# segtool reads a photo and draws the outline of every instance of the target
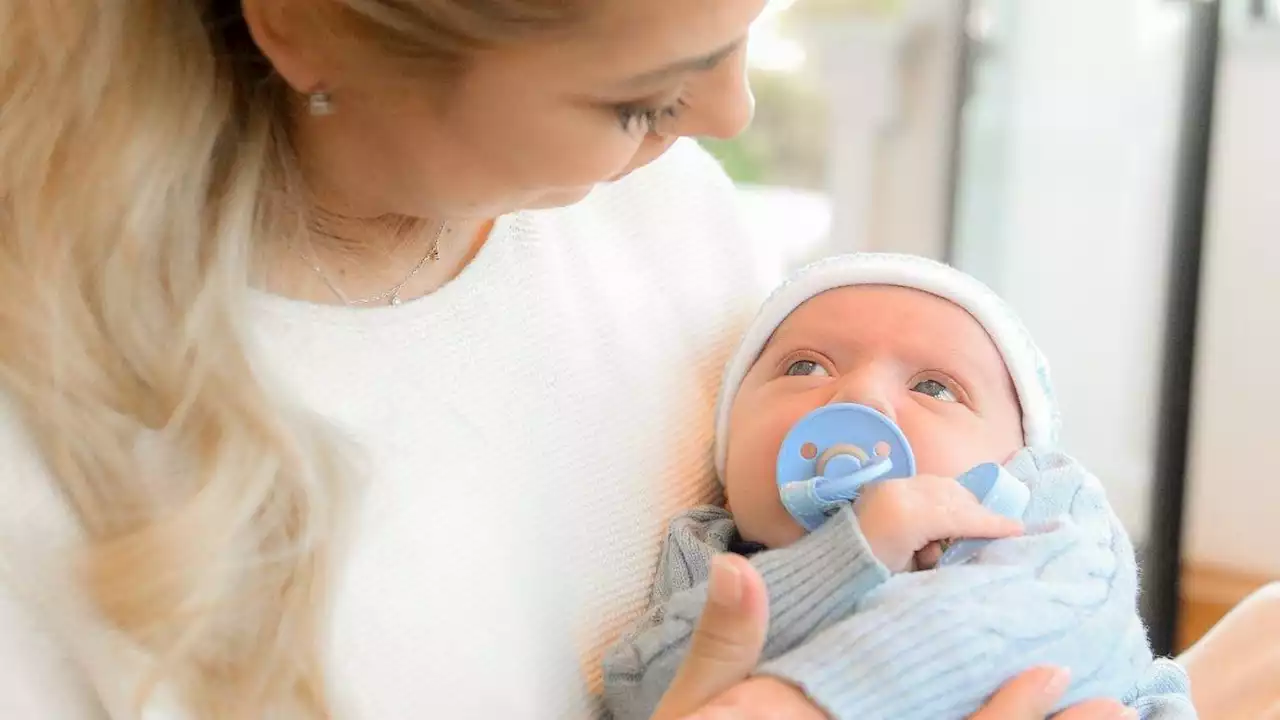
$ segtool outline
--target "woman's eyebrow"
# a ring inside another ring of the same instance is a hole
[[[670,77],[684,73],[711,70],[739,49],[744,44],[744,39],[739,39],[724,47],[707,55],[679,60],[650,71],[644,72],[624,80],[620,85],[633,87],[655,84]]]

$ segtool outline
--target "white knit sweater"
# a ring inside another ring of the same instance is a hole
[[[356,310],[257,296],[254,321],[261,370],[363,445],[369,470],[350,555],[336,593],[329,671],[340,717],[355,720],[492,717],[589,717],[597,714],[602,651],[643,608],[666,522],[683,509],[715,498],[712,467],[713,407],[723,364],[746,323],[782,269],[740,227],[732,189],[715,163],[692,143],[683,141],[655,164],[569,208],[503,217],[473,263],[452,283],[427,298],[395,308]],[[66,548],[75,545],[76,532],[13,413],[0,415],[0,717],[75,720],[127,718],[139,664],[66,582]],[[148,709],[147,720],[177,720],[185,714],[159,700]]]

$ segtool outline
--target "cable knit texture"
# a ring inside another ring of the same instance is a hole
[[[713,409],[722,369],[755,309],[784,273],[771,248],[755,244],[740,223],[734,190],[713,160],[684,140],[657,162],[569,208],[521,213],[502,218],[475,260],[456,280],[429,297],[394,308],[354,310],[257,295],[252,304],[253,355],[262,374],[362,446],[364,495],[335,601],[328,666],[339,720],[502,717],[598,717],[602,651],[645,607],[665,528],[673,515],[719,498],[712,468]],[[69,558],[78,534],[17,417],[0,403],[0,717],[70,720],[133,719],[128,702],[140,663],[123,641],[92,615],[70,577]],[[147,720],[177,720],[185,715],[156,702]]]
[[[643,720],[651,715],[682,661],[705,600],[712,555],[723,552],[737,532],[730,515],[720,507],[702,507],[689,512],[672,521],[647,614],[637,623],[637,628],[612,649],[605,659],[606,701],[617,720]],[[872,555],[850,509],[844,509],[815,531],[789,547],[757,553],[750,560],[767,582],[770,616],[764,656],[775,657],[848,615],[865,594],[886,581],[891,573]]]
[[[759,673],[783,678],[799,686],[833,717],[851,720],[958,720],[974,713],[995,690],[1020,672],[1045,663],[1070,667],[1074,681],[1059,707],[1089,698],[1110,697],[1130,703],[1151,719],[1194,718],[1186,676],[1167,663],[1154,664],[1137,606],[1137,573],[1134,550],[1096,479],[1066,454],[1024,448],[1006,467],[1032,490],[1024,536],[990,543],[971,564],[883,578],[883,568],[868,557],[855,520],[847,509],[793,547],[763,552],[752,561],[766,573],[774,620]],[[671,526],[653,600],[657,603],[606,657],[606,696],[617,718],[648,718],[684,654],[704,600],[709,556],[726,549],[732,530],[728,516],[697,509]],[[818,558],[842,557],[826,574],[817,571]],[[797,574],[778,581],[783,565],[798,564]],[[710,533],[692,527],[710,523]]]

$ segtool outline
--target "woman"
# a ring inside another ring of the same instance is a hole
[[[714,499],[707,454],[715,383],[725,353],[774,276],[739,225],[728,181],[684,136],[737,134],[752,114],[744,76],[745,33],[764,0],[121,0],[7,3],[0,16],[0,480],[3,575],[0,598],[0,710],[6,718],[155,718],[394,718],[594,714],[600,650],[641,607],[664,520],[684,506]],[[692,665],[668,705],[682,713],[734,699],[785,717],[813,710],[798,691],[707,662]],[[1055,676],[1041,670],[994,699],[989,717],[1040,717]],[[1079,706],[1077,717],[1109,717],[1114,705]]]
[[[1198,713],[1203,720],[1232,720],[1236,718],[1256,718],[1260,720],[1275,720],[1280,717],[1280,630],[1280,583],[1274,583],[1251,593],[1207,634],[1178,658],[1192,680],[1193,697]]]

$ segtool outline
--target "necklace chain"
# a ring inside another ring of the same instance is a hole
[[[308,255],[303,258],[339,301],[349,306],[364,306],[384,302],[391,306],[399,306],[402,302],[400,294],[404,288],[421,270],[429,262],[433,263],[439,261],[439,248],[441,240],[447,229],[447,223],[441,222],[425,253],[410,270],[404,278],[393,286],[376,295],[362,298],[350,299],[335,284],[321,266],[309,238],[307,242]]]

